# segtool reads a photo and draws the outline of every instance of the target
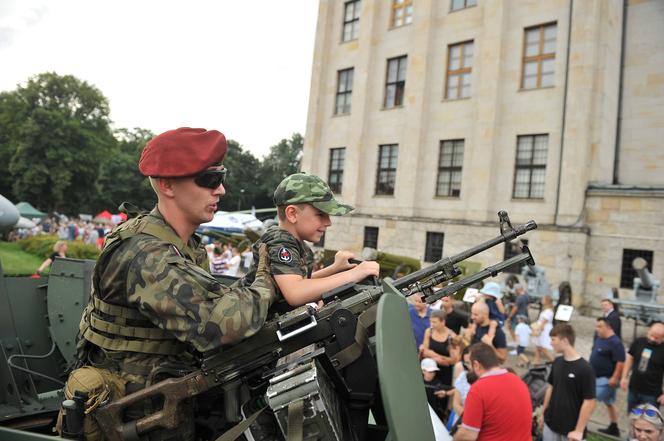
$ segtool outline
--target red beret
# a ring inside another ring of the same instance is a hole
[[[139,170],[144,176],[159,177],[182,177],[194,175],[214,165],[222,162],[227,150],[227,143],[225,137],[221,132],[214,130],[207,130],[199,128],[180,128],[159,134],[148,142],[142,152],[139,162]]]

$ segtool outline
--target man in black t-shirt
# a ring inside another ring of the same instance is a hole
[[[441,299],[441,309],[445,312],[446,318],[446,327],[452,330],[455,334],[459,334],[462,327],[467,329],[468,325],[468,318],[467,314],[455,310],[453,305],[454,299],[450,296],[446,296]]]
[[[543,435],[543,441],[559,441],[563,440],[578,441],[585,439],[585,431],[588,420],[595,406],[595,374],[590,364],[574,349],[575,335],[574,329],[568,323],[561,323],[553,327],[550,333],[552,346],[555,352],[563,355],[555,359],[548,379],[549,385],[545,394],[542,414],[538,423],[544,428]]]
[[[648,403],[658,407],[664,403],[664,395],[662,391],[662,383],[664,375],[664,324],[660,322],[654,322],[648,329],[646,337],[637,338],[631,345],[627,355],[622,374],[621,383],[621,388],[627,390],[629,385],[628,400],[628,412],[638,404]],[[632,371],[631,380],[627,379],[631,370]]]
[[[497,326],[493,339],[488,335],[490,331],[490,326],[489,309],[487,305],[484,301],[478,301],[471,307],[471,320],[475,326],[470,328],[469,332],[472,334],[471,343],[483,342],[493,347],[501,363],[505,362],[507,355],[507,351],[506,336],[501,328]]]

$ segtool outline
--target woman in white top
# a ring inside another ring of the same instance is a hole
[[[551,339],[549,334],[553,326],[553,321],[554,315],[553,304],[551,296],[547,295],[542,298],[542,309],[537,320],[532,326],[533,331],[532,334],[535,338],[536,352],[535,351],[534,365],[541,364],[543,356],[547,361],[551,362],[555,359],[550,351],[554,350],[551,345]]]

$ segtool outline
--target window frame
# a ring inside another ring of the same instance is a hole
[[[533,181],[533,170],[538,169],[544,169],[544,185],[546,185],[546,173],[547,161],[543,164],[533,164],[535,149],[535,141],[538,136],[546,136],[547,142],[547,148],[546,152],[548,157],[549,149],[548,150],[549,142],[549,133],[545,134],[540,134],[518,135],[517,138],[517,145],[515,157],[515,163],[513,179],[513,184],[512,199],[521,200],[544,200],[545,192],[544,190],[541,197],[532,197]],[[526,165],[518,164],[520,139],[532,137],[533,148],[531,149],[530,164]],[[517,176],[519,169],[527,169],[530,171],[528,185],[528,197],[520,196],[516,196]]]
[[[460,198],[461,190],[461,180],[459,183],[458,195],[454,195],[452,192],[452,179],[454,171],[462,174],[463,165],[458,166],[453,165],[455,162],[455,158],[458,152],[457,148],[460,142],[461,148],[461,163],[463,164],[463,157],[465,149],[465,139],[452,139],[450,140],[440,140],[439,145],[439,150],[438,167],[436,183],[436,189],[435,193],[436,197],[441,197]],[[452,147],[451,158],[451,162],[449,166],[443,166],[441,165],[443,154],[443,148],[446,143],[451,143]],[[449,173],[449,177],[448,182],[449,190],[448,194],[440,194],[439,191],[442,174],[446,172]]]
[[[554,66],[554,80],[553,84],[544,86],[541,85],[542,77],[542,63],[546,60],[555,60],[556,56],[556,51],[548,53],[543,53],[545,39],[544,36],[545,28],[553,25],[556,29],[556,45],[558,40],[557,27],[557,21],[531,26],[524,28],[522,48],[522,66],[521,73],[520,90],[531,90],[543,88],[554,87],[555,85],[555,63]],[[526,56],[527,42],[527,36],[528,32],[536,29],[539,29],[538,55]],[[525,87],[525,77],[526,63],[537,62],[537,77],[535,87]]]
[[[373,226],[365,226],[364,228],[363,243],[363,248],[367,248],[368,247],[377,250],[379,235],[379,227]],[[370,231],[373,236],[374,231],[375,233],[374,246],[369,246],[368,241]]]
[[[423,261],[432,263],[436,262],[442,259],[445,235],[444,232],[440,232],[426,231],[425,247],[425,251]],[[434,237],[437,237],[440,236],[440,250],[434,250],[432,241]],[[435,255],[439,252],[440,254],[437,259],[434,259]]]
[[[453,6],[454,6],[454,1],[456,0],[450,0],[450,12],[454,12],[466,9],[477,6],[477,0],[462,0],[463,2],[463,6],[455,9]],[[469,1],[474,1],[475,3],[471,5],[467,5]]]
[[[343,43],[356,40],[359,38],[359,24],[361,12],[362,0],[348,0],[344,2],[343,14],[343,18],[341,32],[341,42]],[[353,18],[350,20],[346,20],[347,8],[352,5],[353,9]],[[346,26],[350,26],[351,30],[349,39],[345,39]],[[359,7],[360,12],[356,14]]]
[[[351,113],[352,107],[352,96],[354,76],[354,67],[337,70],[337,84],[334,105],[334,115],[347,115]],[[348,110],[346,111],[339,112],[339,98],[343,96],[344,101],[343,108],[347,106]],[[340,90],[342,85],[342,76],[346,75],[343,84],[346,90],[342,91]],[[350,81],[347,80],[350,76]]]
[[[394,29],[398,28],[412,24],[413,14],[413,0],[392,0],[391,5],[391,11],[390,16],[389,29]],[[396,25],[395,23],[396,15],[396,11],[399,9],[403,10],[402,24]],[[411,11],[410,15],[406,15],[407,8],[410,7]],[[409,22],[405,22],[408,17],[410,20]]]
[[[392,196],[395,194],[397,169],[398,163],[398,150],[399,144],[393,143],[395,144],[385,144],[379,145],[378,159],[376,179],[375,190],[374,196]],[[388,167],[383,169],[381,165],[383,155],[381,153],[387,149],[389,149],[388,160]],[[393,177],[393,186],[386,191],[381,191],[381,185],[387,186],[390,180],[390,173]],[[387,179],[386,183],[381,182],[380,177],[382,172],[386,173]],[[394,163],[392,168],[392,159]]]
[[[387,59],[386,67],[383,109],[390,109],[403,107],[403,103],[405,95],[405,87],[407,72],[407,63],[408,59],[407,55],[401,55],[403,56],[394,57]],[[389,81],[390,67],[390,62],[396,62],[396,80],[392,82]],[[388,105],[388,90],[391,85],[395,87],[393,102],[392,105]],[[399,75],[403,64],[405,63],[403,79],[399,81]]]
[[[328,179],[327,181],[330,188],[335,194],[342,194],[343,185],[343,179],[345,160],[345,153],[346,147],[338,147],[334,148],[330,148],[329,160],[328,167]],[[341,164],[340,168],[333,168],[333,161],[336,159],[338,165],[339,161]],[[331,178],[333,174],[337,177],[337,182],[333,183]],[[341,153],[341,158],[333,158],[335,153]]]
[[[472,94],[466,97],[461,95],[462,91],[462,79],[464,74],[469,74],[471,77],[471,90],[472,88],[472,65],[474,57],[474,39],[448,45],[447,58],[446,73],[444,87],[444,100],[454,100],[471,98]],[[450,65],[452,48],[459,46],[461,50],[460,55],[460,68],[455,70],[450,70]],[[461,65],[465,59],[465,51],[468,44],[473,45],[473,59],[471,59],[471,67],[461,67]],[[449,97],[449,80],[451,76],[458,76],[457,85],[457,97]]]
[[[640,257],[644,258],[647,262],[648,271],[652,273],[652,269],[654,264],[654,250],[650,250],[630,248],[623,248],[622,253],[620,272],[620,288],[625,289],[629,289],[633,288],[633,279],[638,276],[637,271],[633,269],[632,262],[635,258]],[[630,252],[631,258],[626,262],[626,252]]]

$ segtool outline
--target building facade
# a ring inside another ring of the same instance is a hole
[[[381,251],[412,256],[430,262],[453,254],[499,234],[497,212],[507,209],[514,224],[534,219],[540,227],[525,237],[539,265],[545,268],[550,284],[570,281],[577,306],[596,306],[612,287],[622,287],[621,295],[629,299],[633,273],[629,268],[634,256],[646,257],[655,276],[664,278],[664,92],[664,2],[657,0],[524,0],[502,1],[474,0],[320,0],[302,170],[325,177],[342,200],[357,207],[353,215],[336,219],[326,238],[327,248],[359,250],[366,244],[376,244]],[[474,259],[488,266],[511,254],[510,245],[480,254]]]

